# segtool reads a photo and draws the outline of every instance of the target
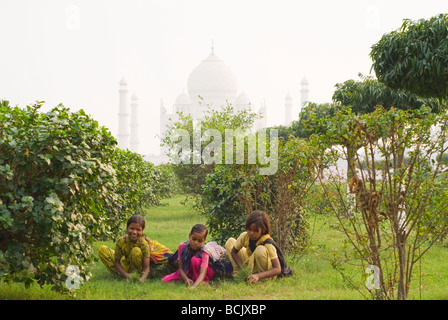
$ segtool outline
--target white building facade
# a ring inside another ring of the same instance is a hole
[[[169,113],[162,100],[160,104],[160,129],[159,136],[163,137],[169,123],[178,119],[178,112],[191,115],[194,120],[199,119],[210,109],[218,110],[229,104],[237,111],[245,109],[262,115],[254,124],[254,129],[257,130],[267,127],[267,107],[264,101],[257,109],[251,99],[245,92],[238,92],[238,80],[233,70],[215,55],[213,45],[210,55],[193,69],[187,79],[187,92],[180,93],[176,98],[172,109],[173,113]],[[138,134],[138,108],[135,93],[132,98],[130,115],[127,104],[127,84],[124,78],[120,81],[120,97],[118,118],[119,122],[118,142],[120,148],[130,148],[131,151],[138,152],[139,139]],[[293,105],[291,96],[288,94],[285,98],[284,106],[285,110],[285,116],[284,125],[289,125],[298,117],[293,117],[292,110]],[[308,81],[304,78],[301,83],[301,108],[309,97]],[[162,148],[160,156],[149,156],[150,161],[156,163],[167,162],[166,150]]]

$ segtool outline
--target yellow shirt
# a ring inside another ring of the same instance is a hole
[[[149,258],[150,256],[150,244],[142,237],[134,243],[128,239],[130,238],[126,236],[123,236],[117,241],[115,249],[114,257],[116,260],[120,260],[124,255],[126,259],[127,258],[128,258],[132,249],[135,247],[139,247],[141,249],[143,258]]]
[[[251,250],[249,246],[249,237],[247,233],[248,232],[243,232],[238,238],[236,241],[234,248],[239,251],[240,250],[244,247],[245,248],[248,255],[248,256],[252,255],[253,252]],[[277,258],[278,258],[276,249],[275,248],[272,244],[266,243],[268,244],[264,244],[264,245],[267,249],[269,253],[269,256],[271,260]],[[268,235],[264,235],[260,237],[260,238],[256,243],[257,247],[262,242],[271,237]]]

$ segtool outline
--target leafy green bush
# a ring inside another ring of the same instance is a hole
[[[247,215],[245,208],[241,200],[245,197],[242,186],[246,183],[251,183],[256,184],[257,177],[255,173],[256,169],[254,165],[238,165],[218,165],[213,172],[207,175],[206,182],[203,186],[203,201],[206,205],[205,213],[207,220],[207,225],[215,240],[219,243],[224,244],[229,237],[237,237],[244,229],[245,222]]]
[[[157,204],[162,196],[169,193],[168,183],[162,170],[143,160],[142,156],[116,148],[117,142],[107,129],[101,126],[83,111],[73,112],[61,105],[45,113],[40,112],[41,102],[25,109],[10,106],[6,100],[0,103],[0,279],[25,282],[27,286],[36,281],[39,285],[50,284],[56,289],[64,289],[67,278],[66,269],[69,265],[77,266],[82,282],[90,278],[89,266],[93,260],[93,241],[109,240],[121,233],[124,221],[131,215],[142,210],[145,206]]]
[[[388,86],[395,89],[403,89],[424,97],[437,97],[445,100],[448,96],[448,14],[444,13],[430,18],[416,21],[405,19],[400,29],[383,35],[380,41],[372,46],[370,55],[373,61],[372,67],[377,75],[379,81],[383,82]]]
[[[207,223],[212,234],[219,242],[223,243],[230,237],[237,237],[244,229],[247,214],[254,210],[262,210],[269,214],[272,227],[272,235],[283,251],[289,252],[293,251],[298,252],[306,246],[308,240],[308,225],[303,206],[303,202],[309,190],[314,184],[316,176],[309,160],[309,153],[317,152],[309,147],[305,139],[291,138],[279,146],[278,158],[278,169],[276,173],[271,175],[259,175],[259,166],[255,164],[233,165],[218,165],[213,173],[209,174],[206,179],[206,183],[203,187],[203,195],[206,208]]]
[[[119,203],[123,204],[121,210],[128,212],[129,215],[134,214],[145,215],[145,210],[147,207],[160,204],[160,200],[171,195],[173,175],[168,169],[161,166],[157,166],[145,160],[142,155],[126,150],[117,149],[115,151],[113,165],[116,171],[117,184],[117,188],[116,192],[119,197]]]
[[[24,281],[28,285],[35,280],[40,284],[50,283],[62,288],[66,279],[65,268],[70,264],[79,266],[81,278],[88,279],[89,275],[85,266],[91,259],[92,248],[90,244],[95,239],[109,236],[121,223],[123,214],[115,191],[116,180],[112,160],[116,141],[105,128],[99,128],[97,123],[82,111],[72,113],[61,105],[46,113],[39,112],[42,103],[23,109],[10,107],[8,103],[3,100],[0,113],[0,278]]]

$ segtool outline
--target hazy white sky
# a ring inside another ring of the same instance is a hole
[[[139,103],[141,153],[159,153],[158,140],[154,138],[159,131],[159,109],[161,99],[169,111],[179,93],[187,90],[187,79],[191,71],[210,54],[212,39],[215,45],[215,54],[234,70],[239,80],[239,90],[248,94],[256,108],[266,100],[268,125],[283,124],[285,97],[288,93],[292,96],[297,119],[300,99],[300,81],[305,75],[310,83],[310,100],[314,102],[330,102],[335,84],[351,79],[358,79],[358,73],[369,74],[371,66],[370,48],[384,34],[399,28],[404,18],[421,19],[448,12],[448,0],[404,1],[314,0],[310,1],[288,0],[37,0],[0,0],[0,98],[23,107],[37,100],[46,101],[46,110],[61,103],[73,110],[84,109],[117,137],[118,121],[118,97],[119,82],[123,75],[128,83],[129,97],[135,92]]]

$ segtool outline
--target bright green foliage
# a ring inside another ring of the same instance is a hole
[[[36,280],[40,285],[51,284],[57,289],[64,289],[67,276],[64,272],[69,265],[78,266],[83,281],[91,277],[88,267],[93,260],[92,243],[99,240],[109,240],[121,233],[124,220],[145,205],[157,203],[158,198],[154,195],[163,187],[155,184],[160,174],[153,165],[145,162],[139,155],[117,149],[115,139],[106,128],[102,127],[83,111],[73,112],[61,105],[46,113],[40,112],[42,103],[23,109],[9,106],[8,101],[2,101],[0,109],[0,279],[26,282],[27,286]]]
[[[325,127],[322,123],[334,116],[336,112],[340,110],[339,106],[333,103],[325,103],[319,104],[310,102],[303,108],[301,110],[298,121],[294,121],[291,125],[291,133],[295,136],[301,138],[308,138],[314,134],[320,134],[324,133]]]
[[[224,244],[229,237],[237,237],[244,229],[246,217],[246,212],[244,206],[240,201],[244,195],[242,188],[243,183],[256,185],[263,177],[255,174],[256,170],[255,165],[221,165],[216,167],[214,171],[207,175],[206,182],[203,186],[203,200],[206,204],[205,214],[207,218],[207,225],[210,232],[218,243]]]
[[[145,161],[142,155],[126,150],[116,149],[114,155],[114,161],[113,165],[116,170],[117,189],[116,192],[119,197],[119,203],[124,204],[121,210],[126,211],[130,214],[137,214],[144,215],[145,210],[148,206],[159,205],[161,199],[171,196],[171,184],[172,178],[169,178],[170,171],[162,166],[156,166],[152,163]]]
[[[0,113],[0,258],[1,263],[0,276],[5,279],[22,280],[29,283],[35,279],[39,284],[50,283],[62,288],[65,278],[65,267],[71,264],[79,266],[82,278],[88,278],[89,274],[83,266],[90,261],[91,250],[89,243],[101,236],[108,236],[112,230],[116,230],[122,219],[117,195],[112,191],[115,187],[115,172],[111,164],[116,141],[105,128],[99,128],[97,123],[82,111],[71,114],[67,108],[60,106],[47,113],[39,113],[41,103],[23,109],[9,107],[4,101]]]
[[[325,134],[327,127],[326,122],[331,119],[339,112],[347,113],[349,109],[351,113],[360,114],[371,113],[379,106],[388,109],[392,108],[406,110],[412,110],[421,108],[425,106],[430,108],[432,112],[439,113],[444,107],[438,99],[430,98],[422,98],[414,94],[401,90],[395,90],[388,87],[383,83],[371,77],[364,76],[360,74],[361,81],[350,80],[336,84],[332,99],[333,103],[309,103],[301,110],[298,121],[294,121],[285,135],[292,134],[297,137],[306,138],[313,134]],[[345,144],[343,139],[339,143]]]
[[[388,109],[392,108],[407,110],[419,109],[424,106],[430,107],[433,112],[440,112],[442,107],[437,99],[431,98],[422,98],[406,91],[392,89],[376,79],[360,75],[362,81],[349,80],[335,85],[336,89],[333,95],[333,101],[344,106],[350,106],[353,113],[360,114],[371,113],[379,106]]]
[[[388,86],[394,89],[403,89],[424,97],[448,98],[448,14],[444,13],[429,19],[430,20],[421,19],[417,21],[405,20],[399,30],[384,35],[379,42],[373,45],[370,55],[373,61],[373,68],[380,82],[384,82]]]

